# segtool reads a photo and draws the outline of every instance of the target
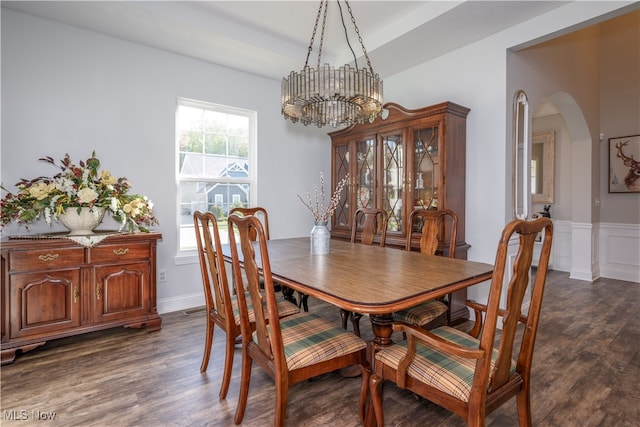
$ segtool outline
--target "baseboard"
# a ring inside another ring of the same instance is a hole
[[[160,314],[190,309],[196,307],[202,306],[205,304],[203,294],[201,293],[197,293],[195,294],[189,294],[171,298],[163,299],[157,301],[157,309]]]

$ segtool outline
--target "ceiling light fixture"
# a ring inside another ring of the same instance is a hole
[[[319,127],[329,125],[334,127],[372,121],[379,115],[382,109],[383,83],[379,76],[374,72],[348,1],[344,0],[367,63],[367,68],[358,68],[356,56],[349,41],[340,0],[336,1],[338,5],[347,43],[353,55],[355,69],[346,64],[337,69],[327,63],[320,67],[324,39],[328,5],[328,0],[321,0],[304,66],[300,72],[292,72],[282,80],[281,98],[283,116],[295,123],[299,121],[304,125],[315,124]],[[308,64],[321,14],[323,16],[316,68],[310,67]]]

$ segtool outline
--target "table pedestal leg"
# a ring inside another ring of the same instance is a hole
[[[392,331],[393,315],[391,314],[371,314],[370,316],[373,332],[375,336],[373,341],[374,351],[375,351],[393,344],[391,337],[393,330]]]

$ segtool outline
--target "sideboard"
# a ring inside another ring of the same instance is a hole
[[[149,332],[161,329],[161,320],[156,307],[156,245],[162,234],[153,233],[116,234],[110,235],[93,247],[87,247],[65,238],[35,238],[3,239],[0,246],[1,260],[1,364],[14,362],[17,351],[27,352],[51,340],[121,326],[139,328],[145,326]]]

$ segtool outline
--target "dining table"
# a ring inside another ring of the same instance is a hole
[[[391,337],[392,333],[393,313],[448,294],[455,291],[489,280],[493,271],[493,265],[484,263],[419,253],[395,248],[367,245],[332,239],[329,254],[315,255],[310,254],[310,237],[267,240],[267,247],[272,277],[275,282],[348,311],[369,315],[371,321],[374,337],[372,344],[375,350],[393,344]],[[232,261],[229,245],[222,248],[226,261]],[[259,245],[255,245],[256,259],[260,267]],[[238,251],[240,258],[243,251]]]

